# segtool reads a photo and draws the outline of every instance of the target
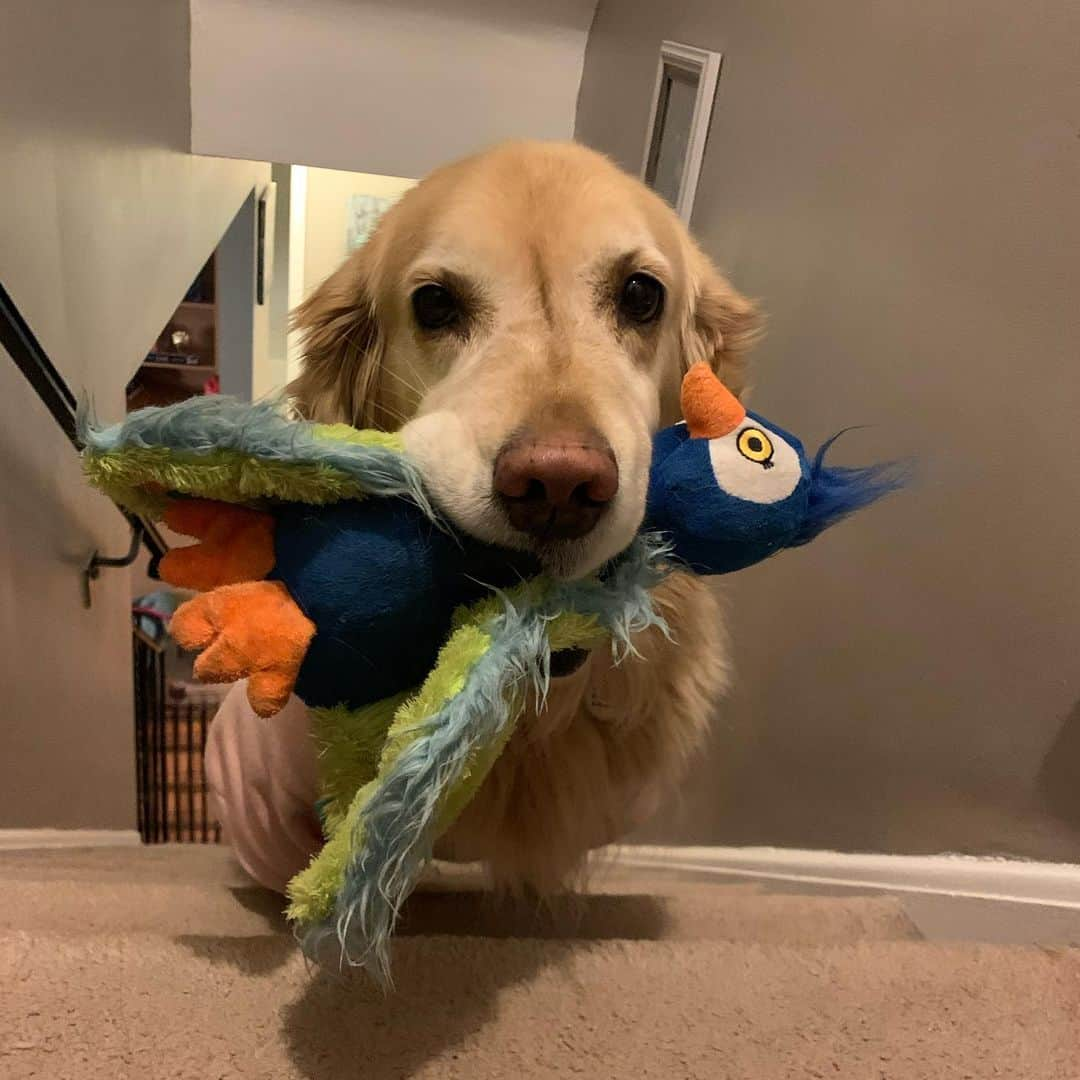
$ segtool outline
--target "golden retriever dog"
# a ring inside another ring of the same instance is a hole
[[[713,268],[667,203],[598,154],[574,143],[510,143],[442,168],[407,193],[383,218],[371,238],[309,297],[294,316],[303,341],[303,370],[290,388],[297,412],[312,419],[403,430],[408,449],[422,464],[437,504],[457,527],[479,538],[534,553],[551,575],[587,575],[628,545],[642,521],[653,431],[679,419],[678,392],[687,364],[705,358],[736,393],[744,387],[744,353],[759,326],[755,308]],[[728,678],[721,614],[709,588],[687,575],[675,575],[659,589],[656,600],[673,634],[643,633],[636,656],[615,665],[608,649],[553,657],[553,684],[543,711],[529,710],[476,798],[437,848],[439,857],[487,862],[497,883],[550,891],[573,876],[589,850],[615,840],[646,819],[682,774]]]

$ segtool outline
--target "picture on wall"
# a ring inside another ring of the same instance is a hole
[[[393,198],[377,196],[369,194],[353,194],[349,199],[346,251],[351,252],[365,243],[374,229],[378,221],[395,200]]]

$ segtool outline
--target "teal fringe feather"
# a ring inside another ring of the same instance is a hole
[[[197,397],[165,407],[149,407],[133,412],[119,424],[99,428],[85,403],[77,412],[77,437],[90,453],[103,454],[130,448],[163,448],[184,454],[209,457],[218,451],[234,451],[265,461],[328,466],[348,476],[372,496],[407,496],[433,518],[437,516],[428,498],[419,470],[402,451],[379,445],[367,445],[316,435],[319,425],[285,418],[276,401],[246,403],[217,395]]]

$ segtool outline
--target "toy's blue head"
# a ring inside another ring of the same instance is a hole
[[[826,466],[824,457],[832,438],[809,460],[799,439],[744,408],[704,363],[694,364],[684,379],[682,401],[685,423],[660,431],[655,440],[645,526],[666,532],[677,556],[699,573],[726,573],[756,563],[782,549],[807,543],[829,526],[899,486],[902,480],[890,466],[855,468]]]

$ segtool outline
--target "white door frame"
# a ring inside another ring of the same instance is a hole
[[[697,80],[697,89],[691,126],[675,210],[685,223],[689,223],[706,146],[723,54],[676,42],[665,40],[661,44],[656,77],[645,139],[640,176],[645,179],[654,140],[662,92],[665,68],[678,67],[693,74]]]

